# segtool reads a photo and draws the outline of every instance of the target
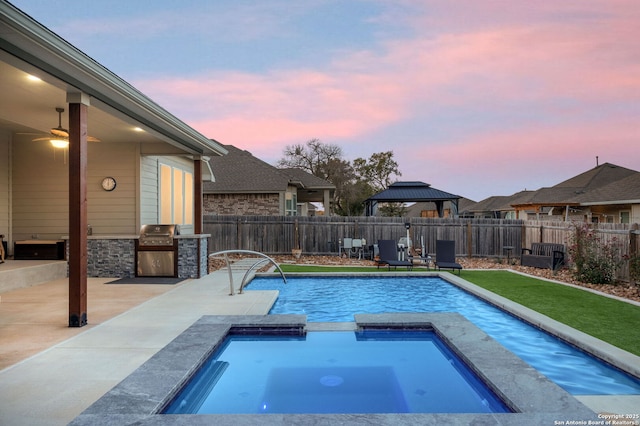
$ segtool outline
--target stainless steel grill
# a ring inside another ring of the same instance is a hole
[[[142,226],[139,238],[136,245],[136,275],[140,276],[177,277],[177,241],[174,237],[179,234],[179,230],[178,225],[151,224]]]
[[[152,225],[143,225],[140,232],[139,243],[142,246],[153,246],[157,247],[162,246],[173,246],[174,235],[179,235],[178,225],[166,225],[154,224]]]

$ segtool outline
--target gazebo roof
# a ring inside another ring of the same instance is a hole
[[[366,202],[414,202],[435,201],[458,200],[461,196],[452,194],[432,187],[428,184],[418,181],[406,181],[404,182],[397,182],[392,184],[386,189],[374,195],[366,200]]]

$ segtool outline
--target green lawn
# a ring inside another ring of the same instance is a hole
[[[479,286],[502,296],[620,348],[640,356],[640,307],[578,289],[501,270],[495,271],[462,271],[462,278]],[[387,268],[363,267],[330,267],[281,264],[281,268],[285,272],[387,272]],[[406,271],[406,268],[399,268],[397,272]]]

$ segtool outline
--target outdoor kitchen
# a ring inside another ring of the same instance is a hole
[[[87,235],[87,276],[92,277],[111,277],[128,278],[145,276],[187,278],[200,278],[208,274],[207,266],[208,244],[209,234],[192,234],[180,235],[178,225],[143,225],[139,235]],[[63,237],[68,242],[69,237]]]

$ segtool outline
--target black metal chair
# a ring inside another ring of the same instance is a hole
[[[451,240],[436,240],[436,258],[435,265],[438,270],[443,269],[447,269],[458,270],[458,276],[460,274],[462,267],[456,260],[455,241]]]
[[[379,259],[377,263],[378,268],[383,265],[387,265],[389,270],[392,265],[395,269],[399,266],[406,266],[408,270],[411,270],[413,266],[412,262],[408,260],[398,260],[398,250],[396,242],[393,240],[378,240]]]

